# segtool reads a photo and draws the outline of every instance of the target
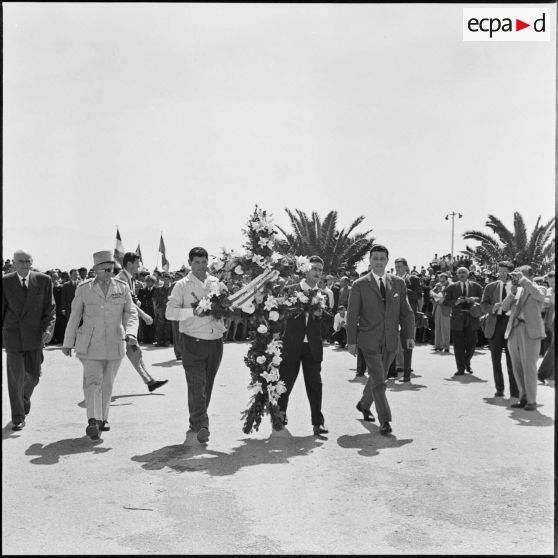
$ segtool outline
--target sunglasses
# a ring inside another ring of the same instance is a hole
[[[95,270],[98,272],[101,271],[108,273],[113,273],[114,269],[115,268],[110,267],[108,268],[104,268]]]

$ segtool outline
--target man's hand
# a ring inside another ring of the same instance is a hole
[[[407,339],[406,343],[407,347],[405,347],[409,350],[410,350],[414,349],[415,345],[415,343],[414,339]]]
[[[67,310],[63,309],[62,308],[61,313],[63,316],[66,316],[66,311]]]
[[[355,344],[351,344],[347,345],[348,352],[353,356],[356,356],[357,354],[357,345]]]
[[[455,305],[458,305],[464,303],[466,299],[464,296],[461,296],[457,298],[455,302]]]
[[[131,335],[126,335],[125,339],[128,344],[132,346],[137,346],[138,344],[138,342],[135,336]]]
[[[497,313],[502,305],[502,303],[498,302],[493,305],[492,313],[495,314]]]
[[[65,355],[70,357],[72,354],[72,349],[70,348],[62,348],[62,353]]]
[[[146,314],[147,315],[143,318],[146,324],[147,325],[149,326],[153,324],[153,318],[150,316]]]
[[[136,306],[139,308],[141,308],[141,301],[138,300],[136,303]]]

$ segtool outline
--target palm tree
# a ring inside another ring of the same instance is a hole
[[[366,217],[360,216],[346,229],[337,230],[338,211],[330,211],[322,221],[315,210],[310,217],[300,209],[291,210],[286,208],[292,228],[291,234],[280,227],[277,227],[286,239],[278,239],[276,249],[282,253],[293,253],[297,255],[319,255],[324,261],[324,272],[335,272],[344,268],[346,272],[354,271],[355,267],[364,257],[374,242],[374,238],[367,238],[373,229],[351,235],[355,228],[359,226]]]
[[[479,241],[480,245],[474,248],[467,246],[463,252],[483,266],[496,267],[498,260],[510,260],[516,265],[531,265],[536,273],[545,273],[554,267],[555,249],[554,227],[555,223],[555,217],[551,218],[546,224],[540,224],[542,216],[539,216],[532,232],[528,235],[523,216],[518,212],[514,212],[514,225],[513,230],[509,230],[495,215],[489,215],[485,225],[491,230],[493,234],[475,230],[464,231],[463,238]]]

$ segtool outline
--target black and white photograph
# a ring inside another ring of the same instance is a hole
[[[556,3],[307,3],[3,2],[2,7],[2,554],[7,555],[555,555],[555,282],[557,78]]]

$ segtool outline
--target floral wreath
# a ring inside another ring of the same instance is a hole
[[[307,292],[296,291],[291,294],[285,293],[285,278],[295,271],[305,273],[312,267],[306,256],[282,255],[274,250],[277,231],[271,217],[257,206],[247,222],[247,229],[243,231],[247,239],[244,253],[223,250],[221,256],[210,261],[209,272],[220,279],[209,294],[195,303],[195,313],[201,316],[211,316],[218,319],[239,315],[247,316],[251,324],[256,326],[244,361],[250,370],[250,382],[248,388],[252,393],[247,409],[241,414],[244,421],[243,431],[247,434],[258,430],[264,414],[269,413],[273,429],[280,431],[283,427],[284,414],[280,409],[278,403],[280,396],[287,391],[284,381],[280,379],[279,370],[282,359],[282,342],[280,338],[284,330],[286,319],[306,313],[316,319],[320,319],[325,307],[325,297],[317,288]],[[232,282],[236,287],[230,291],[222,281]]]

